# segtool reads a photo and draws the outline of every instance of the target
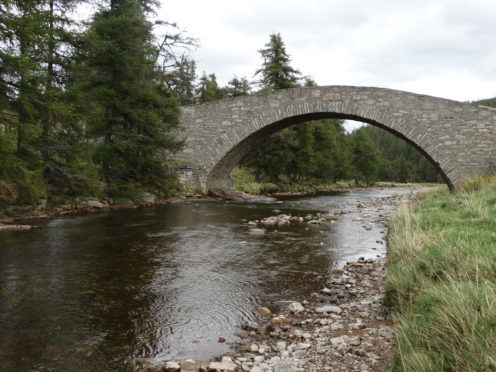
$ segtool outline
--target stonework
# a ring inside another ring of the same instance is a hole
[[[496,163],[496,110],[487,107],[401,91],[382,88],[339,86],[296,88],[182,107],[181,130],[179,136],[185,139],[185,148],[177,155],[178,165],[177,170],[183,183],[204,192],[215,187],[228,188],[233,185],[228,175],[232,169],[251,149],[255,144],[274,133],[288,126],[316,119],[333,118],[357,120],[383,128],[409,142],[424,154],[437,168],[448,185],[452,187],[468,179],[494,170]]]

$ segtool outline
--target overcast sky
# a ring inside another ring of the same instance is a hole
[[[280,33],[292,60],[293,67],[310,76],[320,85],[354,85],[392,88],[464,101],[496,96],[496,0],[345,0],[162,0],[159,18],[176,23],[191,36],[199,40],[200,46],[190,54],[198,62],[198,72],[215,73],[222,86],[235,75],[251,79],[262,61],[258,52],[268,42],[270,33]]]

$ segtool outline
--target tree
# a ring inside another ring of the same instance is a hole
[[[296,147],[294,133],[294,129],[289,128],[275,134],[258,144],[243,161],[243,165],[254,168],[257,180],[259,181],[266,179],[272,182],[279,182],[281,175],[288,174],[290,164],[295,164],[295,158],[290,149]],[[264,46],[267,48],[259,50],[263,61],[261,68],[254,74],[261,76],[259,83],[261,90],[275,90],[296,87],[298,83],[300,72],[290,66],[290,58],[286,51],[280,34],[271,34],[269,42]]]
[[[215,74],[209,74],[208,77],[205,71],[200,79],[196,94],[198,102],[208,102],[218,100],[224,98],[224,93],[222,89],[218,85]]]
[[[378,173],[380,166],[380,156],[373,143],[362,131],[356,131],[350,135],[351,140],[355,181],[358,184],[362,183],[369,185],[377,181]]]
[[[248,81],[245,77],[241,78],[234,77],[233,79],[229,81],[227,86],[224,89],[224,95],[227,97],[235,97],[249,95],[251,91],[250,83]]]
[[[90,101],[90,109],[87,115],[91,135],[98,143],[94,158],[100,167],[101,179],[110,195],[130,193],[129,188],[142,188],[158,192],[168,192],[167,176],[164,164],[164,150],[175,150],[180,144],[170,135],[170,130],[178,124],[178,105],[170,90],[163,83],[164,77],[155,63],[157,50],[153,45],[152,24],[145,19],[145,11],[151,5],[133,0],[112,0],[109,5],[96,13],[85,36],[84,45],[87,52],[84,58],[84,66],[87,73],[84,89],[86,96]]]
[[[196,69],[196,65],[195,61],[183,56],[173,65],[173,70],[167,73],[167,84],[174,94],[177,98],[180,105],[186,105],[195,103],[195,91]]]
[[[254,74],[261,76],[259,84],[263,90],[276,90],[297,87],[298,85],[300,72],[289,65],[291,61],[287,53],[280,34],[271,34],[269,42],[265,46],[265,48],[258,51],[261,54],[263,61],[261,68]]]

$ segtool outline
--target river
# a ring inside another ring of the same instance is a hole
[[[277,302],[302,298],[319,289],[322,278],[334,267],[353,257],[374,257],[385,254],[383,221],[390,205],[374,206],[374,201],[412,191],[408,189],[370,189],[310,196],[286,197],[275,203],[195,202],[176,203],[145,209],[122,210],[57,218],[40,224],[39,228],[27,231],[3,232],[0,236],[0,370],[87,370],[100,371],[120,369],[136,358],[149,358],[157,362],[173,359],[206,359],[230,351],[227,343],[217,342],[220,335],[233,342],[241,324],[258,319],[256,309],[263,305],[277,311]],[[251,234],[248,222],[281,213],[304,217],[308,214],[331,212],[337,214],[335,221],[319,225],[300,223],[268,229],[265,234]],[[355,221],[359,212],[366,217],[368,223]]]

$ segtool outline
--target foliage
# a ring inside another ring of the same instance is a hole
[[[233,97],[244,96],[250,94],[251,90],[250,84],[246,78],[245,77],[241,78],[234,77],[233,79],[228,82],[226,87],[224,89],[224,95],[227,97]]]
[[[440,176],[436,168],[431,164],[427,158],[408,143],[395,135],[377,127],[369,125],[358,128],[355,132],[364,134],[371,142],[377,154],[377,162],[379,166],[377,178],[382,181],[393,181],[407,183],[432,182],[436,182],[440,181]]]
[[[261,75],[259,82],[260,87],[264,90],[276,90],[297,87],[298,85],[300,72],[292,67],[290,65],[290,58],[286,51],[284,43],[280,34],[271,34],[269,42],[266,44],[264,49],[258,50],[263,60],[261,68],[257,70],[255,75]]]
[[[196,65],[195,61],[182,56],[181,59],[175,62],[174,69],[167,74],[167,84],[177,99],[180,105],[186,105],[195,103],[195,87],[194,83],[196,79]]]
[[[0,201],[3,206],[14,204],[38,204],[41,197],[56,201],[83,196],[102,196],[102,180],[107,194],[114,194],[130,183],[138,190],[156,191],[157,197],[174,191],[177,183],[166,170],[165,158],[180,145],[169,133],[178,124],[178,101],[189,104],[193,99],[194,62],[185,58],[175,59],[175,46],[193,45],[193,41],[180,33],[164,34],[159,44],[152,36],[150,23],[145,16],[156,4],[152,1],[117,0],[109,3],[102,1],[91,23],[84,29],[68,16],[82,0],[9,0],[0,4]],[[158,21],[155,25],[174,27],[175,25]]]
[[[127,184],[134,183],[151,191],[162,192],[164,185],[162,180],[167,177],[165,165],[160,150],[177,148],[180,144],[168,134],[178,124],[178,105],[170,90],[160,81],[163,77],[155,65],[154,58],[156,51],[152,43],[151,24],[145,19],[144,10],[136,0],[120,0],[112,2],[110,8],[105,8],[96,13],[84,40],[86,49],[83,64],[89,73],[84,88],[86,96],[91,103],[92,110],[87,115],[90,133],[95,140],[102,139],[102,143],[96,146],[94,160],[100,166],[101,178],[106,187],[106,191],[110,196],[118,195]]]
[[[395,312],[397,343],[395,370],[402,371],[488,371],[496,369],[496,351],[494,347],[495,332],[496,266],[495,226],[496,210],[496,189],[493,177],[488,179],[484,186],[477,190],[469,188],[469,192],[462,191],[452,194],[445,188],[423,195],[421,202],[415,206],[404,206],[392,219],[388,236],[388,253],[390,264],[386,282],[386,297]]]
[[[197,98],[197,102],[201,103],[206,102],[218,100],[224,98],[224,90],[220,88],[216,80],[215,74],[210,74],[208,75],[204,72],[199,82],[196,93]]]

